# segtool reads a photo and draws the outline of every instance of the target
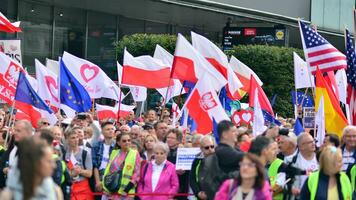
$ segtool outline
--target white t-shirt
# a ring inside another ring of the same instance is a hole
[[[285,156],[284,159],[284,163],[289,164],[291,161],[292,163],[293,158],[297,153],[299,151],[295,150],[294,153],[288,156]]]
[[[318,163],[315,154],[314,156],[311,160],[307,160],[303,157],[301,153],[299,153],[295,164],[292,166],[294,166],[302,170],[306,170],[308,173],[315,171],[319,169],[319,165]],[[301,176],[296,176],[296,180],[294,185],[293,186],[297,188],[301,189],[304,183],[308,176],[309,175],[299,175]]]
[[[17,157],[16,152],[17,154],[17,148],[18,150],[17,146],[14,146],[9,155],[9,160],[8,164],[10,168],[14,167],[17,161]]]
[[[109,157],[110,157],[109,153],[111,145],[108,145],[104,143],[103,156],[101,162],[101,166],[100,164],[99,170],[105,169],[109,162]]]
[[[343,152],[342,158],[343,164],[342,170],[345,171],[347,170],[349,164],[352,164],[356,162],[354,158],[353,157],[354,152],[352,151],[350,152],[346,150],[346,147]]]
[[[165,165],[166,161],[163,162],[159,165],[157,165],[155,161],[152,161],[152,191],[155,191],[155,189],[157,185],[161,174]]]

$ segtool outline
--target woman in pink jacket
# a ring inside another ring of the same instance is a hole
[[[137,192],[140,194],[154,193],[157,194],[173,194],[177,193],[179,186],[179,182],[178,177],[176,173],[175,165],[167,160],[167,156],[169,152],[169,148],[166,143],[161,142],[157,142],[154,146],[153,150],[154,152],[154,160],[148,163],[142,167],[141,172],[141,177],[138,186]],[[166,200],[173,199],[174,195],[154,196],[143,195],[139,197],[142,200]]]
[[[240,163],[240,169],[237,179],[232,179],[226,180],[220,187],[219,191],[215,194],[215,200],[272,200],[271,188],[268,182],[264,178],[264,169],[262,164],[255,155],[248,153],[243,157],[243,159]]]

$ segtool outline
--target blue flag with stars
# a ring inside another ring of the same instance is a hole
[[[298,106],[300,106],[303,100],[303,103],[302,107],[314,107],[314,103],[313,98],[309,95],[305,95],[304,92],[297,92],[297,100]],[[292,101],[293,105],[296,105],[296,95],[295,91],[291,91]],[[303,99],[304,96],[304,101]]]
[[[60,103],[66,105],[74,110],[78,112],[85,112],[91,109],[92,106],[91,99],[85,88],[81,85],[77,79],[70,73],[62,59],[60,61],[60,76],[59,80],[60,84]]]
[[[42,110],[44,110],[51,114],[54,112],[47,106],[47,105],[38,95],[31,86],[29,82],[25,76],[23,72],[20,72],[18,80],[18,83],[15,96],[15,100],[32,106]],[[30,114],[28,113],[27,113],[25,114]]]

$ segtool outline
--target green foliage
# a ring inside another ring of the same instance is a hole
[[[294,89],[293,50],[294,51],[303,57],[303,51],[299,49],[291,48],[260,45],[243,45],[239,46],[235,46],[232,50],[227,51],[226,54],[230,56],[233,55],[252,69],[260,78],[264,83],[263,88],[269,98],[272,98],[273,94],[277,94],[276,103],[274,107],[274,110],[278,115],[286,117],[293,117],[293,107],[291,100],[290,91]],[[167,50],[172,53],[174,52],[176,40],[176,36],[169,35],[149,34],[136,34],[128,36],[124,36],[120,41],[115,44],[119,62],[122,63],[123,53],[125,46],[133,56],[148,55],[153,55],[156,43],[160,45]]]

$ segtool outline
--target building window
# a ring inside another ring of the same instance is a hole
[[[64,51],[66,51],[74,55],[79,57],[84,58],[85,54],[85,42],[86,34],[85,30],[86,20],[86,16],[85,11],[81,9],[77,9],[56,7],[54,10],[55,26],[54,49],[54,57],[55,59],[62,55]]]

